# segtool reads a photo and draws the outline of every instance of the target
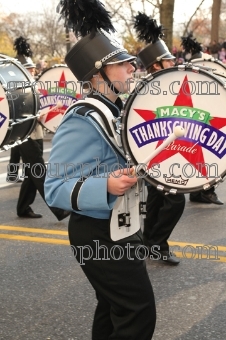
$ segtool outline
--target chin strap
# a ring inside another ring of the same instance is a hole
[[[112,92],[116,93],[114,94],[119,94],[119,91],[115,88],[113,84],[109,79],[103,69],[102,67],[100,70],[99,69],[101,75],[104,80],[108,85],[108,86]]]

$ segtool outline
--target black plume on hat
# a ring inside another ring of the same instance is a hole
[[[143,41],[147,43],[155,43],[158,39],[163,37],[164,35],[162,31],[163,31],[163,29],[162,25],[158,26],[156,20],[149,17],[144,13],[138,12],[138,15],[135,16],[134,28],[136,31],[138,35],[139,40]]]
[[[186,53],[191,53],[192,57],[201,57],[202,48],[201,44],[197,42],[195,38],[193,36],[192,32],[190,32],[187,37],[181,37],[182,42],[181,44],[183,47]]]
[[[85,81],[89,80],[100,71],[105,80],[108,82],[110,81],[103,74],[103,66],[111,63],[117,63],[125,61],[131,61],[137,58],[128,54],[126,49],[117,42],[110,34],[116,32],[111,22],[110,15],[101,2],[97,0],[61,0],[57,8],[57,12],[61,14],[60,18],[64,18],[66,27],[72,28],[76,35],[82,37],[72,48],[65,57],[65,61],[72,72],[79,81]]]
[[[18,51],[17,52],[16,59],[18,59],[25,68],[31,68],[35,67],[35,65],[32,60],[31,58],[33,54],[32,49],[31,51],[30,44],[26,41],[29,39],[26,39],[21,36],[15,40],[14,43],[14,50]]]
[[[138,35],[139,40],[145,41],[147,45],[138,55],[143,65],[147,69],[153,64],[157,62],[161,62],[162,59],[172,59],[176,58],[170,53],[165,43],[161,38],[164,37],[162,24],[158,26],[156,20],[147,16],[145,13],[138,12],[138,14],[134,18],[134,28]]]
[[[65,26],[72,28],[76,36],[81,36],[83,37],[90,33],[94,33],[101,29],[109,33],[115,31],[110,19],[110,12],[106,11],[101,2],[97,0],[61,0],[57,8],[57,12],[61,14],[61,18],[65,18]]]
[[[30,45],[27,41],[29,39],[26,39],[21,36],[15,40],[14,45],[14,50],[18,51],[17,52],[17,55],[24,55],[26,57],[32,57],[33,54],[31,50]]]

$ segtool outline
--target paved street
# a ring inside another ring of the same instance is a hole
[[[73,257],[68,243],[67,228],[68,218],[58,223],[38,193],[33,206],[34,211],[43,214],[43,218],[37,220],[18,218],[16,214],[16,206],[20,185],[6,183],[6,169],[9,159],[9,151],[0,153],[0,198],[1,210],[0,233],[0,268],[1,278],[0,301],[0,340],[90,340],[93,315],[96,303],[94,292],[79,266]],[[172,247],[181,259],[179,267],[171,267],[149,259],[146,260],[148,272],[154,288],[157,307],[157,325],[153,340],[222,340],[226,338],[225,324],[226,314],[226,230],[225,226],[226,214],[226,184],[222,183],[217,189],[218,196],[225,202],[224,206],[205,204],[192,203],[187,199],[185,211],[182,217],[170,238]],[[51,140],[46,140],[45,145],[45,160],[48,161]],[[202,246],[211,245],[216,246],[208,253]]]

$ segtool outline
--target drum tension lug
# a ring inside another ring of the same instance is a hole
[[[118,214],[118,226],[121,227],[130,227],[131,223],[130,225],[130,213],[128,212],[129,213],[124,213]]]
[[[177,194],[177,189],[172,188],[172,189],[169,190],[169,193],[175,195]]]

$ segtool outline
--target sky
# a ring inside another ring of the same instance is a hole
[[[41,11],[44,5],[45,7],[47,2],[52,3],[48,0],[40,0],[36,1],[32,0],[11,0],[7,1],[3,0],[0,0],[0,9],[7,13],[14,12],[21,13],[35,11]],[[201,1],[202,0],[175,0],[174,15],[175,24],[184,22],[187,19],[193,14],[196,8]],[[205,0],[201,8],[209,8],[212,4],[213,0]],[[54,0],[55,4],[58,4],[59,0]]]
[[[43,8],[46,8],[46,6],[54,6],[51,8],[56,8],[56,7],[60,0],[36,0],[38,1],[30,0],[11,0],[7,1],[3,0],[0,0],[0,13],[2,12],[8,14],[12,12],[20,13],[33,12],[35,11],[42,12]],[[174,32],[179,32],[184,29],[184,23],[188,21],[195,11],[197,7],[201,2],[201,0],[175,0],[174,11]],[[208,9],[212,6],[213,0],[205,0],[201,7],[203,10]],[[118,31],[120,31],[115,22],[114,25]],[[139,6],[136,10],[139,11]]]

